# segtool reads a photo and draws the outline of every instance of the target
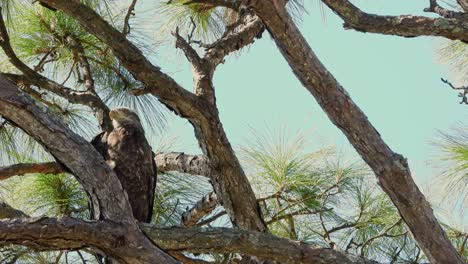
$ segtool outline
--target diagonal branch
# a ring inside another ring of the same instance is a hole
[[[0,77],[0,114],[5,119],[23,130],[43,146],[59,162],[76,176],[85,189],[90,195],[93,203],[96,207],[102,210],[101,214],[109,219],[122,219],[122,221],[133,221],[133,217],[127,212],[131,211],[130,206],[124,195],[115,195],[109,196],[109,192],[118,193],[123,193],[122,188],[117,178],[112,170],[107,166],[102,158],[92,145],[74,133],[59,120],[38,108],[30,97],[25,94],[20,92],[14,85],[2,77]],[[96,176],[105,176],[105,182],[104,178]],[[106,185],[106,189],[101,187]]]
[[[419,244],[431,262],[439,263],[463,263],[462,259],[452,245],[436,218],[430,205],[412,178],[407,160],[402,156],[392,151],[361,109],[355,104],[348,93],[319,60],[284,7],[277,9],[271,1],[258,1],[252,3],[257,13],[264,22],[273,38],[278,48],[297,77],[308,91],[312,94],[333,123],[342,131],[349,141],[364,160],[373,170],[378,180],[379,184],[392,201]],[[336,7],[344,11],[350,7],[346,1],[323,0],[333,4],[342,3]],[[468,35],[466,29],[463,34]]]
[[[215,67],[224,61],[224,58],[231,53],[237,51],[254,42],[256,38],[260,38],[262,33],[264,30],[264,26],[261,20],[256,16],[255,16],[251,10],[246,10],[241,14],[239,14],[239,19],[234,24],[226,26],[226,31],[220,39],[209,45],[206,49],[206,53],[204,59],[210,62]]]
[[[189,112],[197,109],[192,106],[197,104],[197,97],[183,88],[174,80],[169,76],[161,71],[159,67],[153,65],[134,44],[127,40],[123,34],[113,27],[93,10],[80,2],[59,0],[39,0],[43,3],[63,11],[77,20],[89,32],[93,34],[110,47],[122,64],[135,78],[143,83],[146,89],[138,92],[138,94],[149,93],[154,93],[165,104],[178,114],[189,115]]]
[[[150,93],[157,97],[162,103],[182,117],[188,119],[193,126],[200,147],[209,160],[213,170],[211,180],[218,197],[220,198],[234,225],[246,229],[266,231],[266,226],[263,220],[255,195],[228,139],[221,122],[214,98],[209,96],[205,98],[196,95],[186,90],[167,75],[161,72],[159,68],[151,64],[138,48],[130,42],[120,33],[89,7],[79,2],[62,0],[39,0],[75,18],[88,31],[93,34],[110,47],[122,64],[136,79],[144,84],[146,88],[135,93],[136,95]],[[194,85],[198,87],[204,86],[212,89],[212,79],[207,77],[200,79],[200,83]]]
[[[463,19],[447,18],[433,18],[418,16],[407,15],[397,16],[383,16],[365,13],[347,0],[321,0],[345,21],[344,27],[354,29],[358,31],[383,34],[388,35],[396,35],[406,37],[429,36],[439,36],[454,40],[460,40],[468,43],[468,24],[465,15]]]
[[[184,52],[185,56],[188,60],[192,66],[195,72],[198,72],[198,74],[202,74],[206,72],[207,70],[206,63],[201,59],[197,53],[185,39],[179,35],[179,28],[177,27],[175,31],[171,33],[176,39],[176,48],[180,49]]]

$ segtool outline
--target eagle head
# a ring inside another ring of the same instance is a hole
[[[119,127],[125,127],[130,126],[137,127],[141,127],[141,123],[139,118],[137,114],[132,110],[128,108],[120,107],[122,108],[116,108],[112,110],[111,110],[109,115],[112,120],[112,121],[114,128]]]

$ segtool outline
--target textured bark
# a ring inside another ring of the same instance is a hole
[[[175,152],[169,153],[160,153],[155,156],[155,160],[158,172],[164,173],[166,172],[175,171],[188,174],[208,177],[211,173],[207,159],[202,155],[191,155]],[[49,174],[70,173],[70,171],[65,167],[56,162],[46,162],[42,163],[23,163],[0,167],[0,181],[5,180],[13,176],[21,176],[21,175],[37,173]]]
[[[21,93],[12,83],[0,76],[0,115],[23,130],[38,142],[66,168],[73,173],[89,194],[94,208],[98,211],[102,218],[125,224],[127,233],[125,239],[128,239],[127,248],[138,243],[139,248],[132,248],[153,262],[176,263],[176,261],[152,244],[146,238],[139,230],[131,213],[131,207],[115,174],[108,166],[96,150],[87,142],[69,129],[51,114],[44,112],[34,105],[34,101],[25,94]],[[138,263],[130,260],[127,263]]]
[[[65,168],[56,162],[46,162],[44,163],[24,163],[18,164],[2,167],[0,167],[0,181],[7,179],[13,176],[35,173],[52,174],[57,174],[65,172],[66,168]]]
[[[163,172],[176,171],[181,173],[185,173],[193,175],[198,175],[208,177],[211,175],[211,171],[208,160],[205,156],[201,155],[190,155],[178,152],[172,152],[170,153],[160,153],[155,155],[155,161],[157,166],[158,172],[165,173]]]
[[[425,12],[432,12],[446,18],[454,18],[463,20],[468,21],[468,14],[466,13],[458,12],[450,10],[449,10],[438,5],[437,0],[430,0],[429,7],[424,9]]]
[[[362,11],[347,0],[321,0],[328,6],[339,16],[345,21],[345,28],[352,28],[359,31],[372,33],[376,33],[390,35],[396,35],[405,37],[428,36],[440,36],[454,40],[461,40],[468,43],[468,23],[466,16],[459,19],[451,18],[433,18],[418,16],[407,15],[401,16],[382,16],[366,13]]]
[[[182,225],[189,227],[195,226],[199,220],[210,213],[215,209],[218,204],[218,200],[216,195],[215,192],[212,192],[206,195],[191,208],[185,212],[182,216]]]
[[[203,152],[209,160],[212,170],[212,182],[216,192],[234,224],[240,228],[262,231],[266,230],[254,193],[240,164],[227,138],[219,118],[214,98],[202,96],[206,94],[211,95],[213,90],[211,80],[212,74],[204,72],[196,82],[201,82],[197,88],[203,88],[208,93],[202,92],[198,96],[186,90],[167,75],[161,72],[159,68],[151,64],[138,48],[125,38],[123,34],[116,30],[91,9],[84,5],[73,1],[57,0],[40,0],[48,5],[61,11],[75,18],[84,28],[110,46],[123,65],[132,73],[135,78],[147,87],[139,93],[151,93],[159,98],[162,103],[182,117],[188,119],[194,127],[196,136]]]
[[[364,259],[347,255],[328,249],[314,248],[304,244],[264,233],[225,228],[158,228],[149,224],[140,224],[140,227],[151,240],[165,250],[179,252],[186,251],[196,253],[243,253],[267,259],[279,261],[283,263],[311,264],[316,263],[338,263],[342,264],[353,263],[375,263]],[[157,262],[138,251],[139,244],[132,244],[128,236],[128,226],[109,221],[86,222],[78,219],[68,218],[29,218],[29,219],[0,220],[0,245],[15,244],[23,245],[35,248],[63,249],[72,250],[87,247],[102,251],[120,261],[127,263],[170,263],[168,262]]]
[[[54,249],[59,250],[63,249],[70,250],[74,250],[90,247],[97,251],[101,251],[122,263],[178,263],[174,260],[155,257],[156,253],[143,250],[152,245],[149,241],[138,240],[133,237],[134,231],[126,225],[120,225],[113,222],[108,222],[102,221],[94,223],[88,223],[81,220],[70,218],[55,219],[51,218],[33,218],[31,219],[17,219],[4,221],[0,221],[0,245],[13,244],[25,245],[33,248],[53,250]]]
[[[324,263],[330,264],[334,263],[338,264],[355,263],[376,263],[374,262],[343,254],[331,249],[314,248],[305,244],[287,239],[274,236],[266,233],[224,228],[174,228],[160,229],[144,224],[140,225],[146,234],[165,250],[176,251],[187,251],[195,253],[240,253],[251,256],[255,256],[264,259],[276,261],[283,263],[300,264],[305,264]]]
[[[431,207],[413,180],[406,159],[400,155],[392,151],[369,121],[366,116],[352,100],[344,89],[318,59],[284,8],[275,8],[271,1],[252,1],[252,4],[267,27],[282,54],[299,80],[314,97],[333,123],[342,131],[360,155],[373,170],[377,177],[379,184],[389,196],[399,211],[403,219],[410,229],[421,248],[432,263],[463,263],[462,259],[450,242],[434,215]]]

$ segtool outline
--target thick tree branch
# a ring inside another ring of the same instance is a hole
[[[211,174],[211,170],[208,158],[202,155],[190,155],[180,152],[172,152],[170,153],[162,153],[156,154],[155,159],[157,166],[158,172],[163,172],[176,171],[181,173],[185,173],[195,175],[205,176],[209,178]]]
[[[194,106],[198,105],[196,96],[186,90],[165,73],[161,72],[159,67],[154,66],[133,43],[126,39],[125,35],[114,28],[94,11],[85,5],[75,1],[53,0],[39,0],[41,2],[58,9],[75,18],[84,28],[97,37],[111,48],[124,67],[138,80],[142,82],[146,88],[144,91],[138,91],[139,94],[152,92],[157,96],[169,107],[177,113],[183,113],[188,115],[195,110]]]
[[[92,145],[74,133],[59,120],[52,115],[44,112],[36,106],[31,98],[17,89],[12,83],[0,76],[0,116],[19,127],[41,144],[56,160],[73,173],[88,193],[97,217],[111,220],[117,223],[125,223],[127,233],[125,237],[128,241],[128,246],[139,244],[138,250],[141,254],[141,258],[146,258],[146,262],[142,261],[139,263],[177,263],[173,259],[147,240],[139,230],[132,215],[132,209],[117,177]],[[3,230],[0,234],[0,241],[9,241],[3,237]],[[6,224],[7,229],[14,230],[13,226]],[[45,226],[44,231],[56,234],[50,230]],[[120,256],[124,256],[126,252],[122,252]]]
[[[218,65],[223,62],[225,57],[230,53],[237,51],[254,42],[256,38],[260,38],[264,28],[262,21],[249,10],[245,10],[240,16],[237,22],[232,25],[227,26],[226,31],[220,39],[209,45],[204,56],[204,58],[216,67]]]
[[[431,18],[427,17],[406,15],[402,16],[382,16],[365,13],[347,0],[321,0],[345,21],[344,27],[353,29],[364,32],[375,33],[390,35],[396,35],[406,37],[429,36],[439,36],[454,40],[460,40],[468,43],[468,22],[465,15],[463,19],[447,18]]]
[[[13,176],[18,176],[26,174],[36,173],[51,174],[57,174],[61,173],[66,172],[66,168],[65,168],[56,162],[47,162],[43,163],[26,163],[16,164],[8,166],[0,167],[0,181],[5,180]]]
[[[206,158],[202,155],[189,155],[182,153],[170,152],[172,153],[160,153],[155,156],[155,160],[158,172],[163,173],[173,171],[194,175],[204,176],[209,178],[211,173],[209,165]],[[65,167],[56,162],[46,162],[42,163],[23,163],[0,167],[0,181],[7,179],[13,176],[19,176],[27,174],[39,173],[48,174],[70,173],[70,171]]]
[[[120,225],[113,222],[99,221],[100,222],[88,223],[77,219],[67,218],[58,219],[48,218],[32,218],[27,219],[16,219],[4,221],[0,221],[0,245],[13,244],[17,244],[27,246],[33,248],[53,250],[76,250],[88,247],[91,247],[96,250],[102,251],[107,255],[123,263],[167,263],[153,257],[149,252],[145,251],[146,245],[133,244],[132,238],[128,234],[134,231],[130,231],[126,225]],[[178,263],[169,259],[165,259],[171,263]]]
[[[352,100],[349,95],[328,70],[323,65],[314,53],[285,9],[275,7],[276,0],[258,0],[251,3],[267,27],[282,54],[299,80],[314,97],[333,123],[342,131],[359,154],[373,170],[381,187],[389,196],[417,241],[431,262],[438,263],[463,263],[462,259],[454,248],[436,219],[430,205],[413,180],[406,158],[393,152],[357,105]],[[348,3],[343,3],[336,8],[349,8]],[[333,4],[344,2],[329,0]],[[464,34],[468,34],[465,29]]]
[[[274,260],[285,264],[289,263],[300,264],[325,263],[329,264],[336,263],[376,263],[359,258],[348,256],[330,249],[314,248],[304,244],[264,233],[225,228],[175,228],[159,229],[145,224],[141,224],[142,230],[156,243],[166,250],[177,251],[186,251],[196,253],[240,253],[244,255],[255,256],[264,259]]]
[[[308,245],[264,233],[225,228],[158,228],[149,224],[140,224],[140,227],[152,241],[167,251],[201,253],[239,253],[277,261],[284,263],[310,264],[315,263],[334,263],[338,264],[355,263],[375,263],[364,259],[347,255],[328,249],[314,248]],[[144,253],[139,250],[137,245],[128,245],[127,234],[128,230],[126,226],[107,221],[87,222],[71,218],[56,219],[52,218],[30,218],[28,219],[17,219],[0,221],[0,244],[18,244],[32,247],[56,249],[64,249],[73,250],[88,247],[103,251],[114,258],[129,263],[140,263],[145,260],[149,263],[168,263],[166,262],[151,262]]]

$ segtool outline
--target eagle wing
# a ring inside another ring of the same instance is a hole
[[[97,135],[91,142],[96,149],[103,157],[111,168],[113,169],[127,194],[132,208],[134,217],[138,220],[144,222],[150,222],[152,217],[157,176],[156,165],[154,159],[154,155],[149,144],[146,139],[142,130],[131,127],[120,127],[108,133],[104,132]]]

